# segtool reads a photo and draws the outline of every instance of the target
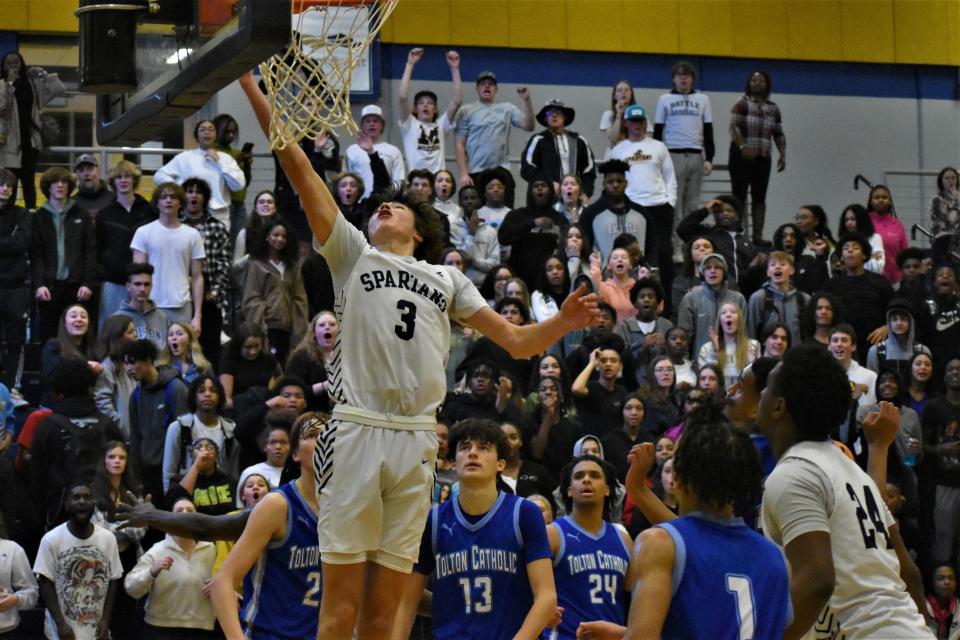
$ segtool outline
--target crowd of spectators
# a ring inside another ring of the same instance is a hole
[[[500,421],[511,447],[502,484],[555,516],[563,513],[558,473],[573,456],[590,452],[608,461],[623,482],[632,444],[655,442],[657,453],[649,484],[675,509],[670,458],[688,413],[707,398],[740,394],[743,369],[761,357],[780,359],[791,346],[810,342],[830,351],[847,370],[855,412],[833,437],[865,464],[862,420],[881,399],[901,407],[901,430],[890,455],[887,499],[911,551],[931,573],[931,605],[938,614],[956,607],[947,587],[960,538],[960,255],[954,253],[960,228],[960,177],[952,166],[941,171],[931,211],[935,250],[910,247],[889,188],[874,186],[865,204],[852,204],[832,215],[816,203],[801,205],[793,222],[765,231],[765,194],[775,146],[781,171],[785,165],[785,137],[767,73],[753,72],[729,117],[731,192],[703,201],[700,181],[713,170],[715,116],[689,62],[678,62],[651,118],[626,81],[617,84],[599,123],[611,147],[595,150],[571,128],[576,112],[553,97],[535,112],[529,88],[518,89],[519,105],[499,100],[496,74],[487,70],[476,77],[477,101],[463,105],[458,53],[447,53],[453,96],[444,111],[431,90],[408,95],[421,48],[409,53],[399,96],[402,150],[383,140],[388,118],[377,104],[361,109],[361,132],[342,157],[333,133],[303,144],[347,221],[363,230],[381,194],[398,182],[442,215],[448,246],[439,262],[467,273],[496,311],[513,324],[539,323],[555,315],[567,294],[583,283],[599,295],[602,320],[596,327],[569,335],[532,360],[519,360],[469,328],[455,327],[447,366],[448,396],[437,418],[440,449],[433,502],[457,495],[457,479],[444,451],[449,426],[467,417]],[[103,171],[96,156],[80,155],[73,168],[51,167],[40,177],[41,205],[30,202],[30,146],[24,143],[19,167],[6,158],[18,130],[7,130],[4,97],[26,75],[34,84],[48,77],[4,56],[5,87],[0,98],[0,201],[1,397],[6,429],[0,444],[0,532],[11,583],[0,583],[0,634],[17,628],[15,611],[33,608],[42,594],[49,628],[86,639],[111,626],[123,638],[134,629],[178,628],[181,637],[211,637],[214,621],[205,596],[219,556],[210,544],[116,526],[117,505],[128,494],[174,510],[221,515],[249,505],[300,471],[290,460],[290,424],[306,410],[329,412],[333,403],[327,372],[339,332],[331,280],[322,257],[309,251],[311,239],[296,198],[278,169],[276,189],[256,194],[249,217],[244,204],[250,173],[250,151],[232,148],[241,132],[228,114],[197,122],[195,148],[178,155],[156,172],[151,201],[137,193],[144,172],[126,159]],[[41,397],[24,400],[20,378],[28,320],[31,340],[42,344]],[[81,538],[96,570],[81,582],[66,574],[68,551]],[[530,131],[541,124],[522,151],[519,185],[508,169],[510,127]],[[647,525],[618,487],[615,517],[634,535]],[[457,167],[446,169],[446,134],[452,133]],[[18,184],[28,208],[17,206]]]

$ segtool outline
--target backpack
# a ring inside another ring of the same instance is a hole
[[[60,446],[57,452],[55,463],[50,470],[54,486],[59,486],[59,495],[48,502],[46,509],[48,525],[55,524],[59,518],[67,489],[72,481],[83,479],[89,481],[93,479],[105,442],[104,434],[99,427],[99,419],[86,426],[80,426],[64,415],[52,413],[45,420],[58,427]]]
[[[886,341],[884,340],[876,344],[876,351],[878,360],[877,367],[878,370],[882,368],[887,361],[887,354]],[[923,345],[915,340],[913,341],[912,350],[913,355],[923,353]],[[901,366],[897,365],[896,369],[899,374],[900,367]],[[903,360],[896,360],[893,362],[906,362]]]
[[[761,322],[757,332],[758,338],[762,332],[762,329],[768,324],[767,318],[776,318],[776,322],[781,322],[789,327],[789,325],[781,315],[775,304],[773,292],[764,286],[764,298],[761,311]],[[804,316],[804,312],[806,300],[802,292],[796,289],[797,316],[801,323]],[[790,335],[791,343],[798,343],[802,336],[794,336]]]

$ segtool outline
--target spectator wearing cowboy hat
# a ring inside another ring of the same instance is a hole
[[[536,121],[547,129],[533,135],[528,142],[521,157],[521,176],[530,183],[538,174],[552,180],[555,194],[560,192],[560,183],[565,175],[574,175],[580,179],[582,186],[581,192],[586,201],[592,196],[596,174],[596,169],[592,152],[586,141],[576,133],[565,129],[573,122],[575,115],[574,109],[566,106],[560,100],[550,99],[536,115]]]

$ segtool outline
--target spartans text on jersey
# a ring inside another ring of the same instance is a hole
[[[445,312],[448,304],[446,297],[441,291],[419,281],[418,277],[403,269],[395,271],[389,270],[373,270],[360,275],[360,281],[365,292],[370,292],[376,289],[385,288],[402,288],[417,294],[429,300],[436,305],[441,312]],[[442,272],[438,274],[443,276]]]

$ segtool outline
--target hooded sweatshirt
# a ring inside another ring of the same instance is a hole
[[[503,220],[498,231],[498,239],[501,246],[508,246],[513,249],[509,252],[508,264],[532,289],[540,280],[540,273],[546,258],[557,251],[561,236],[565,234],[568,223],[565,216],[552,207],[553,196],[552,185],[546,203],[539,207],[534,203],[532,192],[528,189],[527,206],[510,211]],[[549,219],[551,224],[544,226],[537,225],[535,220],[542,217]]]
[[[702,346],[710,340],[710,330],[715,327],[720,308],[727,303],[737,304],[743,316],[747,305],[744,297],[740,292],[730,290],[727,285],[728,280],[725,276],[720,287],[715,289],[704,282],[690,290],[680,301],[677,326],[684,329],[690,336],[693,354],[699,354]],[[707,260],[719,259],[723,265],[725,274],[728,273],[726,261],[722,255],[715,253],[705,256],[701,261],[700,271],[702,275]]]
[[[895,298],[889,303],[886,316],[889,332],[888,336],[882,343],[871,346],[868,352],[866,366],[878,374],[881,366],[893,369],[899,374],[908,367],[909,361],[915,353],[924,353],[933,357],[930,349],[916,341],[916,325],[911,305],[905,298]],[[908,315],[909,328],[905,339],[898,338],[893,332],[891,320],[891,316],[894,312]]]
[[[881,236],[885,253],[885,262],[882,274],[892,285],[901,281],[901,273],[896,261],[898,254],[909,246],[909,244],[903,224],[898,218],[891,214],[882,215],[872,210],[869,215],[877,234]]]
[[[768,280],[760,290],[754,292],[750,297],[747,309],[747,333],[750,338],[759,340],[768,335],[777,323],[784,323],[788,327],[792,344],[799,344],[802,338],[801,331],[801,321],[802,311],[809,302],[809,295],[799,291],[791,284],[785,293],[779,287]]]
[[[144,311],[139,311],[130,306],[128,301],[124,301],[116,313],[128,316],[133,320],[137,335],[137,339],[147,339],[153,341],[159,350],[163,350],[166,340],[166,336],[171,322],[167,316],[157,308],[153,302],[148,300]]]
[[[187,400],[188,391],[186,385],[179,378],[175,368],[162,364],[158,369],[158,377],[153,384],[146,386],[141,382],[131,395],[129,403],[130,421],[130,457],[137,475],[146,482],[143,473],[144,468],[152,468],[157,470],[159,481],[159,471],[162,465],[166,433],[170,424],[174,422],[177,416],[188,413]]]

